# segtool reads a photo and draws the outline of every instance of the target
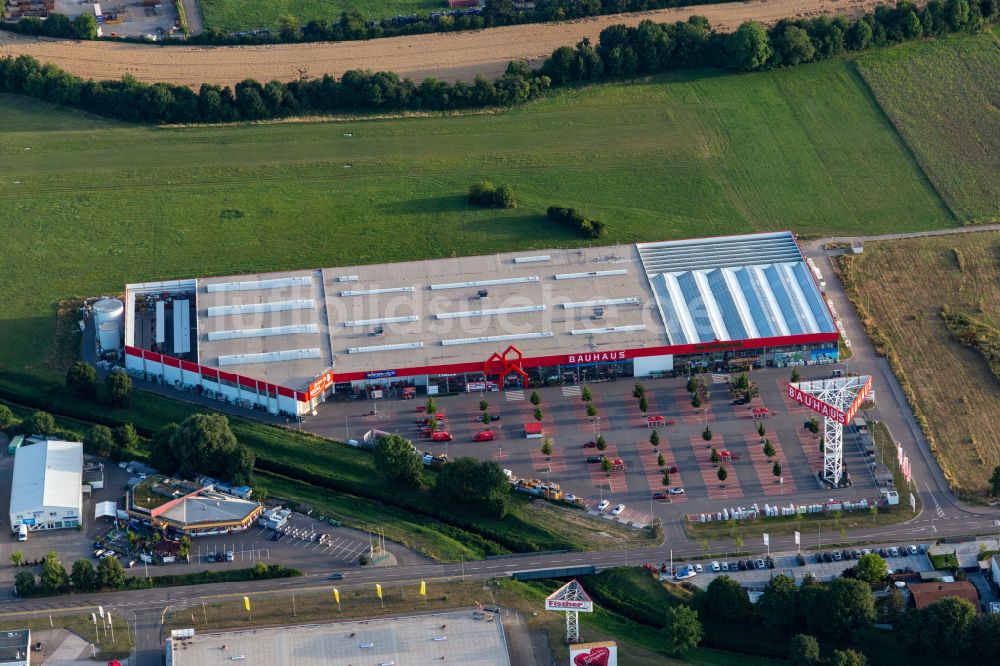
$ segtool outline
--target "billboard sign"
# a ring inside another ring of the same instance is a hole
[[[553,611],[568,611],[593,612],[593,602],[589,600],[554,599],[550,598],[545,600],[545,609]]]
[[[618,666],[616,642],[610,641],[602,642],[570,645],[570,666]]]
[[[871,389],[871,377],[868,377],[864,385],[860,389],[850,406],[844,411],[804,391],[790,383],[788,387],[788,396],[797,402],[825,417],[847,426],[854,417],[861,405],[865,397]]]

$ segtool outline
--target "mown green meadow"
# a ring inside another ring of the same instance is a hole
[[[864,55],[857,60],[857,67],[879,102],[959,220],[966,222],[1000,221],[1000,40],[992,33],[909,44]]]
[[[262,29],[277,29],[283,16],[293,16],[303,25],[313,19],[323,19],[333,22],[338,21],[343,12],[358,12],[369,18],[387,18],[400,15],[423,14],[447,9],[447,2],[443,0],[346,0],[335,2],[328,0],[273,0],[269,2],[247,2],[243,0],[200,0],[199,4],[206,28],[217,28],[228,32]]]
[[[0,96],[5,131],[0,134],[0,232],[5,240],[5,261],[1,263],[0,366],[58,380],[64,369],[59,362],[45,363],[54,339],[54,302],[65,297],[119,291],[127,281],[433,257],[588,243],[543,220],[547,205],[570,205],[608,223],[608,243],[789,228],[801,234],[864,234],[949,227],[956,224],[848,62],[834,62],[752,75],[695,74],[567,91],[522,108],[494,114],[215,127],[155,128],[88,118],[11,96]],[[521,205],[510,211],[472,209],[462,197],[470,183],[483,177],[513,185]]]

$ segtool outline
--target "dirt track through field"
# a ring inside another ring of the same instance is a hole
[[[695,14],[706,16],[716,29],[729,30],[750,19],[767,24],[786,17],[805,18],[824,14],[856,16],[882,3],[872,0],[753,0],[749,2],[695,6],[642,13],[612,15],[567,22],[504,27],[471,32],[435,34],[347,42],[231,47],[170,47],[112,42],[79,42],[28,37],[0,32],[0,55],[30,55],[85,78],[116,79],[127,73],[145,82],[167,82],[195,86],[205,83],[232,85],[249,77],[263,82],[274,79],[286,81],[304,76],[317,77],[326,74],[337,76],[350,69],[389,70],[418,81],[430,76],[450,81],[470,81],[479,73],[491,78],[501,75],[509,61],[524,58],[536,66],[558,46],[575,44],[586,36],[596,43],[600,31],[611,24],[635,25],[647,18],[660,23],[679,21]]]

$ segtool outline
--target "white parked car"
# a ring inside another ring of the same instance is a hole
[[[603,511],[607,509],[610,504],[611,503],[607,500],[601,500],[599,504],[597,506],[597,510],[599,511]]]
[[[889,549],[889,553],[891,557],[898,557],[899,555],[899,551],[897,547],[892,547]]]
[[[919,552],[916,546],[911,544],[907,547],[911,555],[915,555]]]
[[[719,572],[721,569],[720,563],[716,561],[715,561],[711,563],[711,568],[713,572]]]
[[[572,494],[568,494],[564,496],[564,500],[567,502],[571,503],[575,503],[577,499],[578,498],[574,495]]]
[[[613,516],[617,516],[621,514],[625,509],[626,508],[624,504],[619,504],[611,511],[611,515]]]
[[[684,488],[672,488],[668,489],[668,494],[672,494],[677,495],[684,494],[685,492]]]
[[[721,570],[724,571],[728,571],[730,570],[729,563],[727,562],[722,562],[721,565]]]
[[[700,564],[695,564],[694,566],[696,573],[703,573],[703,566]]]

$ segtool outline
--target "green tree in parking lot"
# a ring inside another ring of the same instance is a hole
[[[69,388],[81,398],[90,398],[95,394],[96,390],[97,375],[93,366],[83,361],[75,361],[67,371],[66,380],[67,387]]]
[[[764,455],[768,458],[773,458],[776,452],[774,447],[768,438],[764,444],[763,451]]]
[[[593,398],[590,388],[585,384],[581,392],[581,400],[585,402],[591,402]]]
[[[586,411],[587,415],[592,418],[597,415],[597,409],[593,404],[588,402],[587,404]]]
[[[757,431],[760,437],[764,437],[766,433],[766,430],[764,425],[762,421],[758,427]]]
[[[660,452],[657,456],[657,466],[662,468],[666,465],[665,456],[661,453]]]
[[[720,458],[717,449],[712,446],[710,454],[710,462],[713,464],[719,464]]]
[[[800,375],[797,368],[793,367],[791,372],[790,379],[791,382],[800,382]]]
[[[374,458],[379,474],[391,481],[412,488],[419,487],[422,464],[420,456],[414,451],[412,446],[408,441],[397,435],[393,434],[380,439],[374,450]]]
[[[532,405],[536,406],[536,407],[540,404],[541,400],[539,393],[534,389],[531,394],[529,399]]]
[[[682,656],[700,643],[702,636],[702,627],[696,611],[683,604],[679,604],[668,609],[666,613],[666,626],[665,631],[670,649],[674,654]]]
[[[645,395],[643,395],[639,398],[638,405],[640,410],[644,415],[648,411],[649,405],[648,401]]]
[[[604,472],[608,474],[612,471],[613,467],[611,460],[607,458],[603,458],[601,462],[601,467]]]
[[[653,429],[649,437],[649,441],[653,448],[657,448],[660,442],[660,438],[657,431]]]
[[[643,397],[646,392],[645,386],[640,382],[636,382],[634,386],[633,397],[638,398]]]
[[[668,487],[671,485],[671,481],[670,476],[668,472],[664,472],[662,479],[662,484],[664,487]]]
[[[43,562],[39,579],[41,588],[45,591],[51,593],[57,593],[67,591],[69,587],[69,577],[62,563],[58,559],[58,554],[54,551],[49,551],[46,555]]]
[[[778,462],[774,462],[772,469],[772,474],[776,479],[782,477],[782,465]]]
[[[720,466],[717,472],[717,476],[720,482],[724,485],[726,480],[728,477],[728,473],[724,467]]]
[[[489,425],[491,421],[491,417],[490,417],[489,413],[484,411],[481,416],[481,420],[484,424],[485,425]]]
[[[8,427],[14,422],[14,415],[11,409],[5,404],[0,404],[0,430]]]
[[[880,584],[885,580],[887,573],[887,566],[885,560],[877,553],[872,552],[861,556],[858,560],[854,568],[857,579],[864,581],[873,586]]]
[[[702,406],[702,402],[700,397],[698,393],[692,393],[691,403],[692,407],[696,408],[700,408]]]
[[[52,415],[43,411],[35,411],[23,424],[25,431],[30,434],[47,435],[52,434],[55,429],[55,421]]]
[[[607,448],[607,444],[605,439],[603,435],[599,435],[596,440],[596,447],[599,451],[604,452]]]
[[[481,412],[486,412],[488,408],[488,403],[489,402],[484,399],[479,401],[479,407]]]
[[[816,638],[807,634],[797,634],[791,638],[789,644],[788,663],[794,666],[817,666],[821,663],[820,650],[819,644]]]
[[[540,451],[544,456],[551,456],[553,449],[552,444],[552,440],[549,438],[544,438]]]
[[[24,553],[21,551],[15,551],[11,553],[10,558],[13,567],[20,567],[24,560]]]
[[[543,413],[540,407],[536,407],[534,410],[534,416],[535,420],[539,422],[542,421],[543,415]]]
[[[15,577],[15,590],[18,595],[24,597],[30,596],[35,591],[36,585],[35,575],[30,571],[26,570],[20,570]]]
[[[94,589],[96,578],[96,574],[94,568],[89,560],[81,558],[74,562],[70,575],[70,579],[75,590],[80,591],[90,591]]]
[[[126,579],[126,573],[124,567],[117,557],[104,557],[100,562],[97,568],[96,581],[97,579],[97,588],[105,590],[115,590],[120,589],[124,586]]]
[[[433,415],[437,410],[436,403],[433,397],[429,397],[426,404],[426,411],[429,417]]]
[[[706,426],[702,434],[702,436],[705,441],[709,441],[713,438],[713,434],[710,428],[706,424]]]

